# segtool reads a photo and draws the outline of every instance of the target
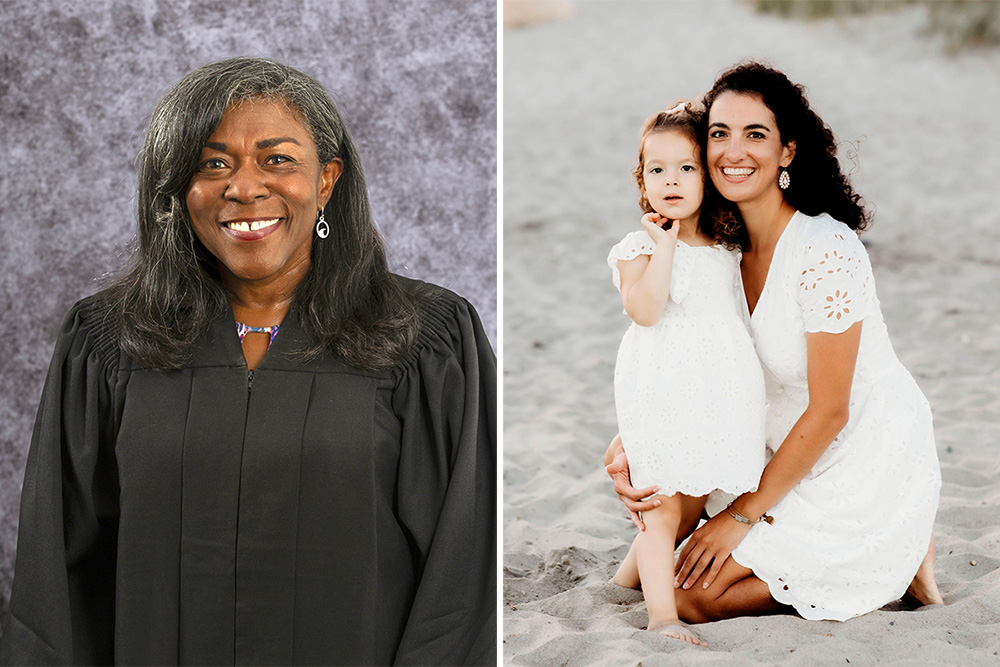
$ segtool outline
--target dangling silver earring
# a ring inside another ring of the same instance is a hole
[[[325,219],[325,213],[321,210],[319,214],[315,229],[316,234],[319,238],[324,239],[328,237],[329,233],[329,226]]]
[[[789,187],[790,183],[790,177],[788,172],[786,168],[781,168],[781,172],[778,179],[778,184],[780,189],[785,190]]]

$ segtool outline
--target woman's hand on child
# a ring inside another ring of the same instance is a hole
[[[643,226],[652,239],[658,246],[664,243],[676,245],[679,225],[675,219],[669,229],[664,229],[662,225],[669,220],[657,212],[644,214],[641,221]]]
[[[653,495],[659,490],[655,487],[650,487],[642,489],[635,489],[631,483],[629,473],[628,461],[621,443],[620,436],[616,436],[609,450],[609,455],[613,455],[611,462],[606,466],[606,470],[613,481],[615,491],[629,512],[629,516],[635,526],[642,532],[646,529],[639,513],[651,510],[660,505],[660,500],[642,500]]]
[[[743,524],[733,519],[727,512],[723,511],[710,519],[693,533],[679,555],[674,587],[689,589],[708,568],[702,588],[708,588],[714,580],[734,549],[743,541],[753,524]]]

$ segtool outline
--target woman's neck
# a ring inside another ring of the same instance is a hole
[[[779,191],[773,196],[758,199],[754,201],[737,204],[747,230],[749,241],[749,251],[772,249],[796,210],[784,198]]]
[[[228,272],[224,267],[220,267],[221,281],[229,296],[230,303],[236,320],[251,326],[271,326],[282,322],[290,309],[296,290],[308,268],[307,264],[302,271],[293,272],[297,275],[284,274],[278,277],[255,280],[247,280],[239,278]]]

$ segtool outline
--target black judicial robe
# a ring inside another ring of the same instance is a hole
[[[424,304],[418,341],[400,366],[381,372],[358,371],[331,355],[303,366],[289,358],[304,336],[293,308],[250,382],[231,313],[210,324],[185,369],[165,371],[142,368],[120,353],[115,337],[103,324],[93,296],[76,304],[63,324],[41,398],[23,484],[14,584],[0,652],[3,664],[495,664],[496,361],[476,313],[466,301],[442,289]]]

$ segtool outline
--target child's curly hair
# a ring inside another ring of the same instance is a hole
[[[699,226],[702,232],[714,241],[731,248],[739,246],[739,242],[729,234],[719,234],[720,228],[727,228],[722,219],[731,216],[707,174],[704,162],[707,115],[699,102],[681,99],[676,101],[667,109],[653,114],[645,121],[640,134],[640,144],[637,168],[632,172],[639,190],[639,204],[644,214],[655,212],[648,200],[644,186],[645,142],[649,136],[657,133],[671,131],[680,133],[691,140],[698,148],[699,159],[702,164],[703,186],[703,196],[699,218]]]

